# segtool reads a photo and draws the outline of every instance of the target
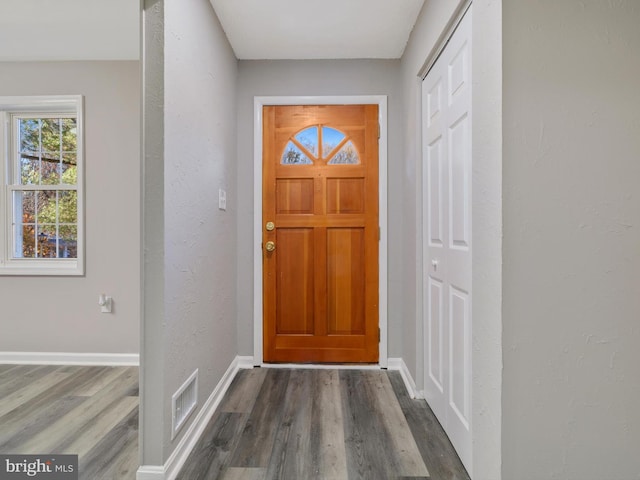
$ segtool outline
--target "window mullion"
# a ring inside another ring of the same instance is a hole
[[[31,184],[23,185],[9,184],[7,188],[12,191],[43,191],[47,190],[52,191],[78,191],[77,185],[68,184],[54,185],[35,185]]]
[[[42,184],[42,156],[43,152],[42,137],[42,119],[39,119],[38,122],[39,125],[38,130],[39,137],[38,154],[39,159],[38,164],[38,174],[37,176],[38,180],[38,184]]]
[[[8,182],[9,178],[8,166],[10,157],[8,141],[9,137],[9,132],[8,117],[5,111],[0,111],[0,121],[1,125],[0,129],[0,198],[4,198],[5,202],[5,206],[0,206],[0,266],[5,265],[8,254],[6,242],[8,238],[9,222],[7,216],[9,212],[9,207],[10,203],[6,186]]]
[[[55,253],[56,251],[55,257],[59,259],[59,255],[60,249],[59,251],[60,235],[60,209],[59,205],[60,195],[59,190],[56,194],[56,214],[55,218],[56,222],[55,226],[56,238],[56,248]]]

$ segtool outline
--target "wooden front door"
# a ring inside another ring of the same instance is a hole
[[[379,227],[378,218],[378,105],[336,105],[332,106],[265,106],[263,112],[263,251],[264,362],[377,362],[379,353],[378,288],[379,283],[378,258]]]

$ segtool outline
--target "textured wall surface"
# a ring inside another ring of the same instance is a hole
[[[501,452],[501,252],[501,168],[502,164],[501,111],[501,1],[477,0],[473,2],[472,36],[473,116],[472,150],[473,160],[472,191],[473,204],[472,219],[473,228],[472,247],[473,254],[472,319],[472,428],[473,458],[471,468],[475,480],[496,480],[500,478]],[[402,241],[403,283],[403,345],[402,356],[420,388],[423,388],[422,267],[421,226],[422,219],[421,110],[420,75],[428,59],[446,36],[447,26],[452,20],[462,2],[427,0],[417,21],[402,59],[403,124],[404,146],[401,211],[404,215]]]
[[[140,280],[140,207],[140,86],[139,61],[115,61],[111,62],[36,62],[0,63],[0,95],[33,95],[84,94],[85,108],[85,188],[86,275],[82,277],[0,276],[1,325],[0,351],[21,352],[118,353],[139,353]],[[114,297],[113,314],[102,314],[97,303],[98,295],[103,292]]]
[[[473,38],[472,55],[473,95],[472,103],[473,129],[472,138],[473,160],[472,189],[473,259],[472,271],[473,291],[472,309],[473,321],[472,357],[473,361],[472,401],[473,480],[499,480],[502,457],[502,439],[501,435],[502,409],[502,295],[503,284],[502,271],[502,216],[503,210],[502,191],[503,185],[502,168],[503,164],[502,141],[502,0],[474,0],[473,5],[472,33]]]
[[[524,0],[504,2],[504,310],[503,479],[533,479],[628,480],[640,478],[640,373],[640,322],[640,201],[637,188],[640,177],[640,101],[637,82],[640,77],[640,4],[635,1],[591,1],[533,2]]]
[[[442,0],[427,0],[416,22],[401,61],[401,75],[403,98],[403,107],[402,130],[403,134],[402,193],[401,209],[404,219],[402,261],[404,267],[402,281],[407,287],[403,289],[403,358],[417,382],[421,382],[422,370],[421,366],[422,361],[421,344],[422,332],[416,320],[420,313],[419,306],[421,291],[421,254],[419,250],[419,237],[421,233],[421,212],[419,206],[421,202],[419,179],[421,175],[421,118],[420,73],[432,50],[438,47],[438,38],[444,34],[447,24],[456,11],[457,2]]]
[[[171,397],[195,369],[199,369],[198,409],[203,406],[236,355],[236,120],[236,90],[237,62],[208,0],[149,0],[145,5],[145,190],[144,194],[145,278],[142,437],[142,465],[164,465],[189,425],[171,441]],[[227,194],[227,211],[218,210],[218,189],[225,189]]]
[[[128,0],[57,0],[53,2],[26,2],[22,0],[1,0],[0,5],[0,17],[2,24],[0,31],[0,61],[39,61],[140,60],[139,40],[140,2]]]
[[[240,355],[253,355],[253,180],[254,176],[253,133],[253,96],[296,96],[347,95],[388,95],[388,209],[389,213],[388,228],[388,276],[389,356],[395,357],[402,356],[402,323],[401,252],[403,247],[401,238],[402,216],[397,213],[401,207],[401,97],[399,89],[399,60],[316,60],[306,61],[295,60],[291,61],[239,61],[238,108],[238,191],[243,193],[239,196],[238,213],[238,350]]]
[[[206,0],[166,0],[165,5],[165,32],[164,63],[165,70],[164,141],[164,230],[165,252],[164,373],[165,377],[164,398],[168,400],[195,369],[199,369],[199,406],[203,405],[236,355],[236,215],[237,208],[236,175],[236,98],[237,62],[210,3]],[[181,436],[170,442],[170,401],[164,410],[165,426],[164,454],[166,459]],[[227,196],[227,211],[218,210],[218,191],[225,188]]]
[[[167,401],[164,397],[164,245],[164,42],[164,0],[144,0],[143,25],[143,133],[142,250],[143,254],[142,271],[142,335],[141,350],[140,427],[139,444],[141,465],[163,465],[163,452],[164,406]]]

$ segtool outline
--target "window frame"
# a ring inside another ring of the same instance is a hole
[[[24,96],[14,97],[0,96],[0,119],[2,128],[0,138],[0,275],[49,276],[84,276],[85,255],[84,204],[84,101],[83,95],[55,95],[53,96]],[[21,190],[75,190],[77,194],[77,258],[13,258],[13,192]],[[65,116],[73,115],[76,119],[77,145],[77,181],[74,189],[65,184],[51,185],[20,185],[16,172],[18,153],[18,133],[15,127],[15,119],[22,115]]]

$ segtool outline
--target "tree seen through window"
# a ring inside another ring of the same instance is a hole
[[[76,119],[67,117],[41,118],[29,118],[17,118],[18,128],[19,184],[33,188],[14,190],[14,207],[16,212],[15,253],[16,258],[77,258],[78,213],[77,194],[77,134]]]

